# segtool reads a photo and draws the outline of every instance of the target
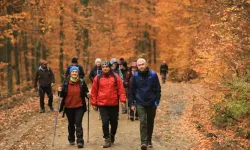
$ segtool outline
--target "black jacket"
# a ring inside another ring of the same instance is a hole
[[[83,79],[85,75],[84,71],[82,67],[83,66],[77,65],[75,66],[79,68],[79,78]],[[72,65],[68,66],[68,67],[65,74],[65,78],[67,78],[70,74],[70,68],[73,66]]]
[[[64,110],[65,100],[66,96],[67,98],[67,93],[69,81],[69,76],[64,82],[62,86],[62,91],[60,93],[60,97],[64,98],[62,99],[59,111],[60,112]],[[80,88],[81,95],[83,106],[84,111],[86,111],[86,106],[85,97],[88,98],[87,94],[88,94],[89,91],[87,86],[84,80],[82,79],[80,79],[80,86],[81,90]]]
[[[167,74],[168,72],[168,65],[166,64],[162,64],[160,67],[160,74],[164,74],[162,73]]]
[[[95,66],[95,68],[94,66],[89,75],[89,77],[90,81],[91,80],[92,83],[94,78],[96,75],[97,75],[102,73],[102,68],[100,67]]]
[[[39,86],[44,87],[50,87],[51,85],[51,83],[55,83],[55,79],[54,75],[52,71],[49,67],[43,68],[41,65],[38,70],[37,70],[35,74],[34,86],[36,89],[37,85],[37,82],[39,82]]]

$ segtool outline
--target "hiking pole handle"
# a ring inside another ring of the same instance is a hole
[[[54,144],[56,133],[56,129],[59,112],[60,102],[60,97],[61,93],[59,91],[58,96],[58,104],[56,116],[55,120],[54,131],[54,132],[53,138],[52,145],[53,148]]]

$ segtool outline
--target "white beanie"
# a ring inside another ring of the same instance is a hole
[[[116,59],[117,58],[112,58],[110,61],[111,66],[113,63],[118,63]]]
[[[98,58],[95,60],[95,64],[98,62],[102,63],[100,62],[102,62],[100,58]]]

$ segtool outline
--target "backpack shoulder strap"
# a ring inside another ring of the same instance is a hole
[[[79,78],[81,86],[83,86],[84,82],[84,80],[80,78]]]
[[[103,73],[97,75],[97,93],[99,91],[99,87],[100,79],[102,75],[102,74]]]

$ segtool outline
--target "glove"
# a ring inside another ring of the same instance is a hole
[[[154,104],[156,105],[154,106],[159,106],[159,102],[157,101],[156,100]]]

